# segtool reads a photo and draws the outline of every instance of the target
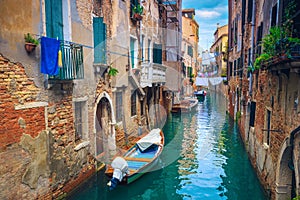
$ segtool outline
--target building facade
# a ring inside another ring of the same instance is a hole
[[[189,96],[193,94],[194,91],[192,87],[195,81],[195,78],[199,69],[199,63],[197,62],[198,54],[199,30],[199,26],[197,22],[196,22],[194,18],[195,14],[195,9],[183,9],[182,12],[182,54],[185,72],[184,79],[184,85],[185,95]]]
[[[3,119],[0,124],[0,154],[1,174],[0,197],[25,199],[48,198],[59,198],[69,192],[107,162],[122,148],[128,148],[138,135],[149,129],[162,126],[174,97],[179,95],[181,67],[180,55],[181,35],[181,1],[172,2],[166,1],[108,1],[49,0],[37,1],[33,0],[23,6],[13,1],[4,1],[0,9],[1,28],[0,33],[0,51],[1,91],[0,115]],[[31,45],[25,44],[24,35],[30,40],[37,39],[39,43],[33,51],[29,49]],[[173,13],[167,11],[172,8]]]
[[[295,1],[268,1],[244,0],[242,1],[229,1],[229,56],[228,63],[229,97],[229,113],[238,120],[242,137],[245,143],[252,162],[263,185],[271,199],[291,199],[299,194],[299,135],[300,131],[299,104],[299,68],[299,42],[289,43],[284,49],[285,54],[280,50],[285,40],[296,41],[299,36],[299,2]],[[275,38],[273,43],[266,44],[269,38]],[[276,31],[281,36],[276,38]]]
[[[214,54],[216,62],[218,68],[218,72],[217,76],[219,77],[223,77],[224,79],[225,80],[227,76],[227,60],[228,54],[227,56],[228,48],[228,25],[224,25],[220,27],[218,25],[217,29],[214,34],[214,36],[215,40],[210,49],[210,52]],[[227,93],[227,89],[226,85],[222,84],[216,89],[220,91],[220,93],[225,94]]]

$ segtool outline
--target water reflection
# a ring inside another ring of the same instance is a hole
[[[129,185],[123,185],[112,191],[108,191],[106,185],[107,180],[102,171],[101,172],[79,188],[69,199],[106,199],[110,200],[115,199],[144,199],[159,200],[163,199],[172,200],[188,199],[211,200],[225,199],[236,200],[263,200],[267,199],[262,190],[248,159],[240,139],[238,129],[236,125],[226,114],[226,102],[223,97],[216,94],[211,94],[205,97],[204,102],[199,102],[196,112],[187,114],[176,114],[169,116],[163,130],[165,134],[165,147],[161,157],[160,162],[155,171],[149,172],[136,181]]]

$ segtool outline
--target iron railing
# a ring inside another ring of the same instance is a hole
[[[83,79],[84,77],[83,53],[83,46],[78,44],[70,43],[62,41],[61,44],[60,49],[62,53],[62,67],[59,68],[59,72],[58,75],[54,76],[49,76],[49,80],[68,80]]]

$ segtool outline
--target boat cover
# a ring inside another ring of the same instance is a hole
[[[118,180],[121,182],[123,178],[126,174],[127,172],[128,174],[128,164],[126,160],[124,158],[120,157],[116,157],[112,162],[111,165],[113,169],[114,167],[113,178],[119,179]]]
[[[138,141],[137,140],[137,144],[139,148],[142,152],[149,148],[152,144],[157,144],[158,146],[161,142],[161,137],[160,132],[161,130],[159,128],[151,130],[146,136],[145,136]]]

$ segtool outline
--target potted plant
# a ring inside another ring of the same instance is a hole
[[[133,10],[133,14],[132,18],[138,21],[142,20],[143,6],[142,7],[139,3],[138,5],[134,6],[132,12]]]
[[[110,76],[116,76],[117,75],[119,71],[115,68],[113,68],[110,64],[108,71],[109,69],[108,74]]]
[[[28,34],[24,34],[25,46],[25,50],[28,52],[26,53],[30,53],[35,50],[36,46],[39,45],[39,41],[33,37],[30,33],[26,33]]]

